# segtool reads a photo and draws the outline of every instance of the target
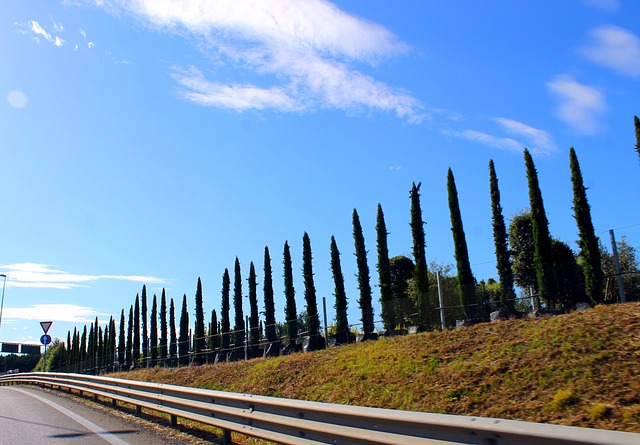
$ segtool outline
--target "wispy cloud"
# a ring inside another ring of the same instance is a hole
[[[619,0],[582,0],[583,3],[591,7],[607,12],[616,12],[620,9],[620,4]]]
[[[13,23],[18,29],[18,33],[32,36],[35,43],[40,43],[42,39],[59,48],[66,45],[68,42],[59,35],[65,32],[65,28],[62,24],[55,21],[52,16],[49,17],[50,23],[47,27],[34,20],[31,20],[25,23]],[[85,30],[80,29],[79,33],[83,41],[82,45],[89,49],[90,49],[94,46],[94,42],[88,40]],[[74,50],[78,50],[81,46],[76,42],[73,46],[72,44]]]
[[[594,29],[590,31],[591,43],[587,46],[583,47],[578,51],[585,57],[592,62],[612,69],[623,75],[631,77],[640,77],[640,38],[635,34],[623,28],[611,25],[606,25]]]
[[[512,134],[521,137],[526,141],[529,148],[533,153],[544,154],[549,154],[557,150],[557,148],[553,139],[549,133],[543,130],[538,129],[518,121],[502,117],[499,117],[494,119],[503,129]]]
[[[598,118],[608,109],[605,96],[599,89],[586,85],[580,83],[568,76],[558,76],[551,81],[547,83],[547,87],[551,93],[555,96],[559,103],[556,113],[560,119],[566,123],[576,131],[582,134],[589,135],[597,133],[603,127]]]
[[[409,48],[383,27],[346,13],[327,0],[218,0],[214,2],[206,0],[140,0],[136,2],[114,0],[102,2],[105,8],[126,11],[167,32],[196,36],[199,40],[201,49],[221,64],[228,64],[239,70],[244,79],[248,73],[257,77],[251,83],[216,79],[215,73],[205,77],[203,67],[176,68],[174,76],[182,88],[182,97],[195,103],[240,111],[252,109],[296,112],[326,108],[335,108],[352,112],[365,111],[390,112],[411,122],[418,122],[425,118],[421,103],[410,94],[381,82],[354,68],[354,64],[375,66],[386,58],[399,55]]]
[[[90,283],[100,280],[110,280],[129,281],[150,284],[162,284],[166,282],[164,279],[150,276],[116,275],[95,275],[75,274],[64,271],[51,268],[49,265],[34,263],[17,263],[19,264],[0,265],[0,271],[7,275],[7,286],[35,288],[62,289],[70,289],[80,287],[88,287]]]
[[[517,152],[522,152],[524,147],[522,143],[510,138],[495,136],[487,133],[469,129],[467,130],[456,132],[446,132],[446,134],[476,142],[491,148]]]
[[[96,317],[108,316],[101,313],[95,308],[88,307],[71,304],[39,304],[26,307],[5,307],[3,315],[8,321],[12,319],[35,320],[54,320],[57,322],[88,323],[94,321]]]

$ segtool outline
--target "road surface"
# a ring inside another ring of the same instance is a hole
[[[28,445],[141,445],[182,444],[178,439],[162,434],[101,410],[95,409],[81,402],[33,387],[11,386],[0,386],[0,443],[5,444]]]

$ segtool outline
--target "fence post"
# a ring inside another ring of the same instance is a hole
[[[325,348],[328,349],[329,347],[328,333],[327,322],[326,298],[326,297],[323,296],[323,303],[324,323],[325,344]]]
[[[436,274],[437,282],[438,295],[440,308],[441,328],[444,330],[446,327],[445,318],[445,314],[443,298],[441,286],[440,275],[439,270]]]

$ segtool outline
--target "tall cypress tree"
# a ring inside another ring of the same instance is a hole
[[[475,289],[475,279],[472,273],[470,264],[468,251],[459,204],[458,195],[454,177],[451,169],[449,167],[447,177],[447,182],[448,198],[457,269],[458,282],[461,293],[461,302],[465,314],[468,319],[477,319],[481,318],[481,313],[476,296]]]
[[[142,341],[141,360],[147,362],[147,366],[148,364],[147,360],[150,356],[149,345],[149,336],[147,318],[148,314],[147,299],[146,285],[143,285],[142,293],[141,298],[141,311],[142,333]]]
[[[126,337],[125,328],[126,324],[124,308],[121,311],[120,323],[119,327],[118,350],[118,362],[121,366],[125,363],[126,341]]]
[[[295,291],[293,281],[292,261],[288,242],[285,241],[283,254],[284,258],[283,262],[284,268],[284,289],[286,305],[285,310],[286,321],[285,319],[286,332],[290,347],[295,351],[298,334],[297,317],[297,312],[295,298]]]
[[[249,290],[250,315],[249,320],[249,325],[250,329],[249,336],[249,346],[251,351],[251,355],[255,356],[258,352],[260,336],[259,327],[259,314],[257,296],[257,279],[255,269],[253,262],[250,262],[250,268],[248,280]]]
[[[234,271],[234,290],[233,299],[235,316],[234,333],[234,339],[235,347],[237,354],[245,345],[245,323],[243,311],[241,270],[239,260],[236,256]]]
[[[205,321],[203,303],[203,293],[201,280],[199,276],[197,284],[197,289],[195,299],[195,313],[194,346],[194,350],[195,360],[200,364],[204,363],[204,357],[202,353],[206,347],[205,328]]]
[[[221,324],[222,344],[221,346],[224,351],[228,350],[231,342],[230,335],[230,276],[227,268],[225,268],[222,280],[222,291],[221,314]]]
[[[524,156],[528,182],[534,243],[534,263],[538,285],[538,290],[541,297],[547,305],[547,309],[555,309],[557,305],[558,293],[558,283],[551,248],[551,239],[548,227],[548,221],[546,214],[538,181],[538,176],[531,156],[527,149],[524,149]]]
[[[208,335],[208,341],[209,339],[208,345],[209,349],[213,351],[217,350],[220,346],[220,337],[218,331],[218,321],[217,314],[215,309],[213,309],[211,315],[211,320]]]
[[[263,289],[265,313],[265,327],[267,343],[266,349],[270,348],[273,353],[278,353],[279,349],[279,344],[276,332],[275,307],[271,261],[270,255],[268,247],[265,247],[264,260],[264,282]]]
[[[134,320],[133,343],[133,359],[136,364],[139,364],[141,358],[140,347],[140,313],[139,296],[137,293],[136,297],[134,309]]]
[[[492,222],[497,271],[500,279],[500,307],[505,310],[511,313],[515,312],[515,301],[516,295],[514,287],[514,279],[510,254],[508,246],[508,237],[504,218],[501,205],[501,201],[498,181],[493,160],[490,160],[489,164],[490,182],[490,190],[492,214]]]
[[[116,346],[117,340],[116,327],[115,320],[110,316],[109,332],[110,334],[109,338],[108,357],[109,355],[108,361],[111,365],[115,365],[115,361],[117,360],[116,355],[116,350],[117,352]],[[111,369],[114,371],[116,369]]]
[[[574,217],[576,221],[579,233],[579,237],[578,244],[580,248],[579,256],[582,261],[580,262],[584,274],[585,282],[585,292],[594,304],[599,304],[603,302],[604,296],[603,281],[604,283],[604,276],[598,238],[595,234],[591,216],[590,206],[587,199],[586,192],[587,188],[583,185],[583,179],[579,163],[574,148],[570,147],[570,160],[571,178],[573,190],[573,201]]]
[[[379,277],[380,299],[382,310],[382,317],[386,330],[391,331],[395,328],[393,321],[395,318],[393,312],[391,285],[391,278],[388,245],[387,238],[388,234],[381,204],[378,204],[377,213],[376,231],[377,235],[377,249],[378,259],[377,268]]]
[[[158,315],[157,298],[155,294],[153,296],[150,323],[150,333],[149,350],[149,354],[151,361],[151,365],[153,366],[157,365],[158,359],[158,319]]]
[[[374,328],[374,319],[372,303],[372,292],[370,282],[370,277],[369,268],[367,260],[365,242],[362,229],[357,211],[354,209],[352,217],[354,243],[358,274],[359,299],[358,302],[361,309],[364,340],[371,339]]]
[[[179,323],[178,351],[179,365],[188,365],[189,363],[189,316],[187,308],[187,297],[184,293],[183,298],[180,320]]]
[[[305,289],[306,312],[308,317],[307,322],[309,329],[309,339],[308,350],[312,351],[320,349],[322,343],[319,328],[320,325],[318,313],[316,291],[313,277],[312,256],[310,237],[306,231],[303,235],[303,277]]]
[[[426,250],[424,226],[425,222],[422,219],[422,214],[420,200],[420,189],[421,183],[416,184],[412,182],[412,188],[410,192],[411,210],[411,214],[410,225],[412,234],[413,244],[414,269],[413,278],[417,292],[416,299],[418,312],[419,326],[419,330],[426,330],[431,328],[433,324],[432,317],[432,305],[429,298],[429,294],[428,271],[426,259]]]
[[[170,301],[169,318],[169,335],[170,339],[169,346],[169,351],[170,365],[174,366],[178,348],[178,342],[177,337],[176,328],[175,305],[172,297]]]
[[[347,299],[340,259],[340,254],[334,237],[332,234],[330,247],[331,259],[331,268],[335,286],[334,294],[335,298],[334,308],[336,312],[336,342],[339,344],[344,344],[349,342],[349,330],[347,314]]]
[[[166,360],[168,353],[168,335],[167,314],[166,293],[163,287],[161,298],[160,311],[160,323],[159,354],[159,358],[162,360]]]
[[[125,356],[125,362],[129,367],[135,362],[133,358],[133,343],[134,323],[135,325],[134,318],[134,310],[133,305],[130,307],[128,323],[127,338]]]

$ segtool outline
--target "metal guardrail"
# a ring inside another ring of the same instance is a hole
[[[0,377],[0,384],[35,384],[54,388],[93,394],[94,398],[103,397],[110,399],[114,406],[119,402],[133,404],[139,412],[142,407],[171,415],[171,423],[176,425],[179,417],[222,428],[224,443],[231,443],[231,431],[279,443],[296,445],[329,444],[361,445],[366,444],[430,445],[461,444],[496,445],[534,444],[555,445],[640,445],[640,434],[499,419],[424,413],[352,406],[251,395],[87,375],[56,373],[22,373]]]

